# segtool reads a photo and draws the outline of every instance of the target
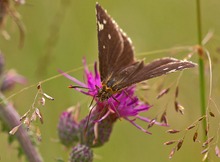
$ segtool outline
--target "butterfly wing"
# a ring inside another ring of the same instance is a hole
[[[98,3],[96,5],[97,28],[98,32],[98,39],[99,61],[99,68],[101,76],[101,81],[109,87],[111,87],[115,90],[120,90],[133,84],[146,80],[173,72],[185,69],[194,67],[195,65],[194,63],[187,61],[183,61],[172,58],[164,58],[156,60],[146,65],[144,65],[143,61],[137,63],[134,59],[134,51],[131,40],[126,35],[118,26],[116,23]]]
[[[116,80],[118,80],[117,84],[114,85],[114,89],[120,90],[129,86],[133,84],[139,83],[139,82],[153,78],[170,73],[171,73],[189,68],[195,67],[197,65],[189,61],[184,61],[173,58],[161,58],[163,59],[158,59],[151,62],[146,65],[143,64],[143,61],[137,66],[131,70],[129,68],[126,68],[119,73],[115,79]],[[125,73],[127,73],[126,77],[125,74]]]
[[[131,41],[126,35],[118,26],[116,23],[99,4],[96,4],[97,29],[98,33],[98,40],[99,62],[99,69],[101,76],[101,81],[102,81],[106,82],[110,77],[115,75],[117,72],[126,67],[134,63],[134,52],[133,47]]]

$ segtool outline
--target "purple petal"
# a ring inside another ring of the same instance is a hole
[[[129,102],[127,106],[133,105],[134,104],[138,102],[139,101],[137,97],[133,98],[135,99],[132,99],[130,103]]]
[[[81,82],[75,78],[64,72],[63,71],[58,69],[58,72],[64,76],[65,77],[77,84],[83,87],[87,87],[87,85]]]
[[[82,61],[83,62],[84,70],[87,76],[88,75],[89,75],[90,72],[89,72],[88,68],[85,57],[84,57]]]
[[[135,109],[139,112],[145,111],[149,110],[149,108],[153,107],[148,105],[143,104],[143,105],[136,106],[136,108]]]
[[[143,121],[150,123],[151,121],[152,120],[145,117],[139,116],[138,114],[137,118]],[[155,122],[156,125],[163,126],[170,126],[165,123]]]
[[[139,125],[137,124],[132,120],[126,119],[128,121],[133,125],[142,131],[146,133],[151,135],[152,133],[147,131],[147,130],[143,128]]]
[[[95,78],[96,80],[100,80],[100,76],[97,69],[97,62],[95,62],[94,67],[95,74]]]

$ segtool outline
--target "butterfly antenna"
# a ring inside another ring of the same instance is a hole
[[[96,97],[98,96],[93,96],[93,98],[89,106],[90,108],[92,106],[92,108],[90,110],[87,121],[86,120],[86,125],[84,131],[84,139],[86,139],[86,134],[88,127],[89,122],[91,115],[91,113],[96,105],[98,104],[96,103],[93,107],[92,104],[93,104],[95,97]],[[96,85],[95,86],[97,91],[99,91],[100,88]],[[73,86],[76,87],[78,86]]]
[[[93,96],[93,98],[89,106],[90,107],[91,107],[93,103],[96,96]]]

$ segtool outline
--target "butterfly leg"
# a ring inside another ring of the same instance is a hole
[[[86,135],[88,127],[89,122],[91,117],[91,114],[93,110],[97,104],[97,103],[93,106],[92,107],[89,112],[88,119],[87,117],[86,125],[84,131],[84,139],[86,142]]]
[[[127,91],[123,90],[124,93],[133,101],[135,101],[135,99],[130,96]]]
[[[116,108],[112,102],[111,104],[112,106],[114,111],[117,115],[120,120],[120,115],[117,109],[118,105],[119,107],[120,101],[118,101],[113,95],[112,97],[118,104]]]

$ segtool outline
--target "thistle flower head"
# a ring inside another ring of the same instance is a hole
[[[135,86],[131,86],[115,94],[111,97],[105,101],[101,102],[96,96],[98,95],[98,90],[102,88],[101,79],[97,69],[97,65],[95,62],[94,67],[94,71],[95,73],[90,72],[87,66],[85,59],[83,59],[84,69],[85,74],[86,78],[86,83],[81,82],[75,78],[67,74],[62,72],[63,75],[77,84],[81,87],[85,87],[89,89],[86,91],[76,87],[75,89],[80,92],[87,95],[94,97],[95,97],[96,105],[96,109],[103,110],[99,118],[92,122],[100,122],[105,119],[109,116],[113,116],[116,118],[123,118],[128,121],[139,129],[147,133],[149,133],[148,131],[139,125],[134,120],[139,119],[145,122],[150,122],[151,120],[147,118],[140,116],[139,113],[147,111],[151,106],[148,105],[139,100],[135,95]],[[155,124],[161,125],[165,125],[167,124],[163,124],[155,122]]]

